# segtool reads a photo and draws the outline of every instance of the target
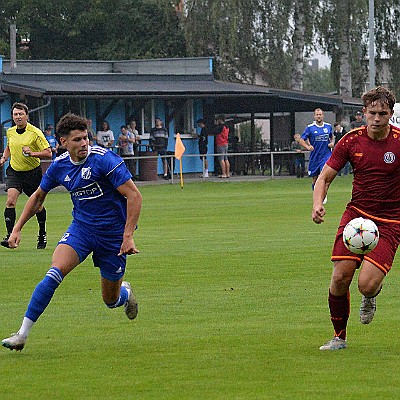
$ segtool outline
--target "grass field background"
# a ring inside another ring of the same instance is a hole
[[[400,397],[399,285],[399,262],[395,263],[378,300],[378,310],[372,325],[362,326],[358,320],[359,295],[355,281],[352,285],[352,309],[348,332],[348,349],[337,352],[322,352],[317,348],[332,336],[327,303],[328,287],[331,273],[330,252],[340,215],[350,196],[351,177],[340,177],[331,185],[325,223],[319,226],[311,222],[311,189],[309,179],[288,179],[251,182],[201,182],[186,184],[183,191],[178,185],[141,186],[143,209],[135,241],[141,253],[129,257],[126,278],[132,283],[139,302],[139,315],[135,321],[128,321],[122,309],[108,310],[101,301],[99,273],[88,259],[65,279],[46,311],[33,328],[25,349],[19,353],[0,348],[0,399],[311,399],[396,399]],[[67,192],[54,192],[47,197],[49,244],[45,251],[36,251],[37,224],[33,219],[26,225],[20,247],[15,250],[0,249],[0,336],[5,337],[18,329],[33,289],[48,270],[53,249],[70,221],[71,204]],[[26,199],[21,197],[19,212]]]

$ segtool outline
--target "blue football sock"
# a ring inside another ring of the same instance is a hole
[[[63,279],[63,275],[59,269],[55,267],[50,268],[45,277],[36,287],[32,294],[31,300],[29,304],[26,312],[25,317],[35,322],[44,311],[51,299],[54,293],[57,288],[61,283]]]
[[[125,287],[121,286],[120,291],[120,295],[117,301],[113,303],[109,304],[106,303],[107,307],[110,308],[114,308],[119,307],[123,305],[127,302],[128,298],[129,295],[127,290]]]

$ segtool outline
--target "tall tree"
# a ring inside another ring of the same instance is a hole
[[[288,49],[291,49],[291,31],[288,22],[290,20],[293,4],[291,0],[281,0],[277,1],[271,2],[264,1],[261,9],[260,22],[260,30],[259,34],[261,41],[263,59],[262,66],[265,72],[266,80],[269,86],[288,89],[290,85],[291,63],[292,65],[291,55]]]
[[[351,3],[346,0],[339,0],[337,6],[338,15],[342,15],[342,27],[338,30],[338,34],[340,67],[339,92],[343,97],[352,97],[352,85],[351,62],[350,30],[351,22],[350,18],[351,14],[350,14],[352,6]]]
[[[15,18],[19,35],[26,35],[30,40],[27,57],[35,59],[121,59],[167,57],[186,56],[183,31],[179,26],[179,19],[175,9],[175,0],[71,0],[67,1],[49,0],[27,0],[18,3],[11,0],[5,6],[0,8],[0,19],[5,22],[11,17]]]
[[[256,31],[256,23],[260,5],[260,0],[186,0],[185,33],[188,55],[193,56],[214,56],[216,63],[216,74],[218,78],[230,80],[253,81],[255,72],[259,69],[259,49]]]
[[[319,0],[296,0],[293,4],[293,32],[291,46],[292,55],[291,78],[290,88],[302,91],[303,87],[304,73],[306,68],[305,61],[305,57],[309,56],[311,50],[315,49],[314,34],[316,30],[314,16],[314,9],[318,6]]]
[[[292,42],[292,59],[291,82],[291,88],[297,90],[303,90],[303,82],[304,60],[305,36],[306,25],[305,24],[305,9],[303,0],[298,0],[294,2],[294,30]]]
[[[321,47],[325,49],[327,53],[332,60],[332,71],[339,93],[345,96],[353,96],[355,91],[352,82],[352,76],[359,75],[361,70],[365,76],[364,60],[359,57],[365,54],[367,41],[367,12],[368,4],[363,0],[353,0],[351,3],[346,0],[321,0],[321,6],[317,14]]]
[[[388,61],[389,68],[391,73],[391,80],[388,82],[398,98],[400,98],[400,76],[399,72],[400,58],[400,38],[399,34],[400,28],[400,0],[388,0],[390,1],[375,0],[375,15],[376,19],[375,24],[375,37],[376,51],[378,55],[383,55]],[[378,68],[378,75],[377,80],[380,84],[381,79]],[[377,57],[378,67],[381,66],[380,57]]]

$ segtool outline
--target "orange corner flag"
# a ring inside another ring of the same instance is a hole
[[[181,160],[182,157],[185,151],[185,148],[181,139],[179,133],[176,134],[175,153],[175,158],[179,160]]]

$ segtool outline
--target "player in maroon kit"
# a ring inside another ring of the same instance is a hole
[[[393,93],[381,86],[369,91],[362,96],[363,108],[367,125],[352,130],[338,142],[330,158],[327,162],[315,185],[313,199],[312,220],[318,224],[323,222],[326,211],[323,205],[323,200],[332,181],[349,160],[354,172],[352,197],[342,216],[332,251],[333,271],[330,285],[328,302],[334,331],[334,338],[322,346],[319,350],[339,350],[347,347],[346,331],[350,308],[350,295],[349,288],[355,272],[362,265],[358,279],[358,288],[363,296],[360,311],[360,321],[365,324],[370,323],[376,310],[376,297],[380,292],[383,280],[391,268],[400,239],[400,129],[388,124],[396,101]],[[353,254],[343,245],[342,234],[346,223],[357,217],[365,217],[373,220],[378,226],[380,233],[380,239],[376,248],[366,255]]]

